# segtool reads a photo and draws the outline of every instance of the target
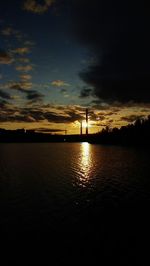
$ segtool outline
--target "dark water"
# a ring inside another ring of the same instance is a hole
[[[149,150],[145,148],[127,148],[108,146],[91,145],[87,143],[67,143],[55,144],[0,144],[0,224],[1,242],[2,246],[1,253],[5,265],[15,262],[18,265],[70,265],[105,265],[108,260],[119,262],[120,265],[145,265],[148,256],[149,246],[146,241],[150,238],[149,230],[150,222],[149,216],[150,210],[150,167]]]

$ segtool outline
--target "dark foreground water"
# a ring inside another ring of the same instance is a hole
[[[148,265],[150,234],[150,167],[149,150],[145,148],[126,148],[110,146],[91,145],[87,143],[55,143],[53,144],[0,144],[0,241],[2,246],[0,250],[2,265],[12,264],[23,265],[106,265],[109,260],[111,264],[128,265]]]

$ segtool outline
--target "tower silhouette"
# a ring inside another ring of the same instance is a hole
[[[86,135],[88,135],[88,109],[86,109]]]
[[[82,120],[80,123],[80,135],[84,134],[83,133],[82,126]]]

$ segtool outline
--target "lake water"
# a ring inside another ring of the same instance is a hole
[[[64,265],[78,265],[82,262],[82,265],[100,265],[101,259],[117,259],[121,265],[143,265],[148,249],[146,242],[149,238],[150,185],[150,168],[149,149],[93,145],[86,143],[37,143],[32,144],[0,144],[0,225],[1,241],[3,248],[1,251],[5,262],[14,262],[19,265],[51,265]],[[144,246],[144,256],[141,252]]]

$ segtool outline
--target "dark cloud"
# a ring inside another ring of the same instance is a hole
[[[109,124],[110,122],[110,124],[114,122],[113,118],[112,120],[111,118],[108,122]]]
[[[31,117],[34,121],[38,122],[44,120],[44,118],[43,111],[39,109],[29,108],[23,108],[20,110],[20,114],[24,117],[28,117],[27,116]]]
[[[10,89],[16,90],[20,92],[26,93],[26,90],[21,87],[20,83],[12,83],[14,84],[10,84]]]
[[[59,91],[63,94],[67,93],[67,90],[64,88],[63,88]]]
[[[13,59],[9,53],[5,51],[0,49],[0,64],[4,64],[8,65],[12,63],[13,61]]]
[[[7,104],[7,101],[5,100],[1,100],[0,98],[0,107],[3,111],[4,110]]]
[[[107,116],[111,116],[114,115],[120,111],[121,110],[114,110],[112,111],[107,113]]]
[[[27,99],[33,101],[41,101],[43,97],[43,94],[40,93],[36,91],[32,90],[33,91],[28,91],[27,94]]]
[[[9,95],[8,93],[1,90],[0,91],[0,97],[4,99],[11,99],[10,93]]]
[[[66,110],[66,108],[64,108],[64,111],[62,115],[62,113],[58,113],[58,110],[54,111],[47,111],[43,109],[42,110],[42,107],[35,108],[37,107],[26,108],[22,108],[18,109],[17,107],[11,108],[7,108],[7,105],[5,108],[5,112],[3,114],[0,118],[0,122],[41,122],[46,120],[51,123],[61,124],[62,123],[72,123],[76,121],[77,120],[83,120],[84,118],[84,114],[81,113],[81,115],[78,111],[74,110],[73,112],[72,108]]]
[[[66,117],[68,121],[69,122],[73,122],[78,120],[81,121],[79,120],[83,120],[84,117],[83,114],[79,114],[81,113],[76,112],[73,110],[68,110],[70,111],[66,111],[66,114],[69,116]]]
[[[81,90],[80,98],[84,98],[89,97],[92,93],[92,89],[84,88]]]
[[[145,117],[144,115],[128,115],[130,116],[121,117],[121,120],[131,123],[136,121],[137,119],[141,119]]]
[[[42,100],[44,96],[44,95],[40,93],[35,90],[29,90],[28,87],[32,86],[32,82],[31,84],[27,82],[21,82],[19,83],[15,83],[11,85],[10,84],[10,88],[16,90],[25,94],[26,94],[27,101],[28,100],[32,102],[32,103],[38,101],[42,101]]]
[[[141,112],[148,113],[150,112],[150,110],[145,108],[146,109],[142,109]]]
[[[62,115],[51,112],[47,112],[43,113],[44,120],[45,119],[49,121],[49,122],[56,123],[72,123],[76,121],[77,120],[82,119],[82,116],[77,114],[72,113],[74,112],[69,112],[66,114]]]
[[[26,123],[34,122],[33,119],[28,116],[24,117],[20,115],[10,115],[8,116],[4,114],[2,116],[0,113],[0,122],[28,122]]]
[[[100,99],[111,104],[116,101],[123,103],[131,102],[138,103],[150,103],[150,40],[149,36],[150,20],[150,9],[146,1],[136,1],[132,0],[128,1],[112,0],[95,0],[91,1],[83,0],[72,0],[73,5],[74,29],[78,37],[82,44],[88,47],[90,52],[95,56],[96,60],[93,65],[89,65],[87,69],[80,73],[80,77],[89,85],[93,87],[93,95]],[[88,96],[85,90],[80,95]]]
[[[107,116],[105,118],[105,115],[98,115],[98,119],[101,121],[105,120]]]

